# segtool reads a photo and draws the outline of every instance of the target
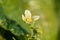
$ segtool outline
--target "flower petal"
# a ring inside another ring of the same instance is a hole
[[[33,20],[35,21],[39,19],[41,17],[39,16],[33,16]]]
[[[22,20],[25,21],[25,18],[23,14],[22,15]]]
[[[29,10],[25,10],[25,17],[27,17],[31,18],[31,12]]]

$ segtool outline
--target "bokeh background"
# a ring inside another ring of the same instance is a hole
[[[24,22],[23,21],[21,17],[22,14],[24,14],[24,11],[27,9],[31,11],[32,15],[39,15],[40,17],[40,19],[35,23],[40,25],[38,26],[40,26],[43,33],[41,35],[41,40],[60,40],[60,0],[0,0],[0,8],[1,6],[0,10],[0,12],[1,10],[0,15],[3,14],[8,17],[8,18],[13,20],[17,22],[18,24],[22,26],[22,28],[25,28],[23,29],[28,30],[26,31],[30,33],[30,29],[29,25],[28,25]],[[4,40],[5,39],[1,36],[3,35],[0,35],[0,40]],[[18,31],[20,30],[15,29]],[[13,27],[13,29],[14,29],[14,28]],[[17,32],[17,34],[18,34],[18,33]]]

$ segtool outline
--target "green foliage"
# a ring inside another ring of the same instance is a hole
[[[32,15],[38,15],[42,17],[38,21],[36,21],[36,25],[38,25],[39,24],[39,26],[40,27],[43,33],[42,34],[40,34],[40,38],[41,40],[56,40],[57,37],[57,34],[58,34],[58,19],[56,14],[58,13],[59,16],[60,17],[60,10],[59,11],[57,11],[58,9],[57,10],[55,9],[55,3],[54,4],[55,0],[0,0],[0,26],[6,30],[7,30],[13,33],[15,35],[18,37],[18,39],[20,39],[20,40],[27,40],[28,39],[28,37],[26,37],[26,35],[24,36],[24,34],[31,34],[30,25],[26,24],[25,22],[24,23],[21,16],[22,16],[22,14],[24,14],[25,9],[29,9],[32,12]],[[57,8],[60,8],[59,5],[58,6],[56,4]],[[60,3],[57,2],[58,4]],[[58,12],[56,13],[56,11]],[[20,35],[22,35],[20,36]],[[34,40],[35,40],[35,39]]]

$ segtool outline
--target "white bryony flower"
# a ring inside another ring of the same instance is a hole
[[[30,11],[29,10],[25,10],[24,14],[26,15],[23,15],[22,13],[22,17],[23,21],[24,21],[29,24],[30,24],[35,21],[39,19],[41,17],[39,16],[32,16]]]

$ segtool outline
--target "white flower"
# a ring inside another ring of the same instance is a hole
[[[25,10],[24,14],[26,15],[23,15],[22,13],[22,17],[23,21],[24,21],[29,24],[30,24],[35,21],[39,19],[41,17],[39,16],[32,16],[30,11],[29,10]]]

